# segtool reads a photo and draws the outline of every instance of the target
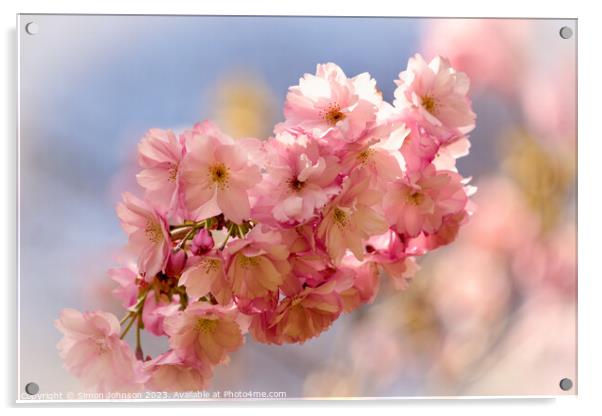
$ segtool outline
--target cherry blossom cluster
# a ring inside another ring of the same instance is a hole
[[[206,388],[216,366],[229,362],[229,354],[240,348],[247,333],[257,342],[271,344],[302,343],[326,331],[339,316],[375,299],[381,274],[402,290],[418,268],[416,258],[452,241],[471,213],[469,196],[473,190],[457,171],[454,161],[469,152],[468,132],[474,128],[475,118],[468,95],[469,81],[466,75],[455,71],[443,57],[427,62],[417,54],[399,76],[393,104],[386,103],[368,72],[350,78],[334,63],[319,64],[315,74],[305,74],[296,86],[290,87],[284,107],[285,119],[268,139],[233,139],[208,120],[180,133],[152,128],[138,144],[138,183],[145,191],[141,198],[126,192],[116,209],[135,261],[109,273],[119,286],[113,292],[127,310],[122,320],[109,313],[63,310],[55,325],[65,335],[58,345],[65,367],[88,388],[99,391],[186,391]],[[168,339],[169,350],[153,358],[142,352],[141,331]],[[135,333],[135,350],[123,339],[130,330]]]

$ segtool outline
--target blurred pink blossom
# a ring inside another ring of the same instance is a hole
[[[205,366],[200,366],[192,365],[183,361],[171,350],[170,350],[145,363],[145,370],[149,375],[149,379],[146,384],[146,388],[151,391],[158,392],[174,392],[199,391],[207,388],[209,379],[212,375],[211,367]]]
[[[100,392],[123,391],[136,391],[141,389],[144,379],[141,369],[141,363],[136,360],[127,343],[119,338],[120,325],[118,320],[114,315],[104,312],[88,312],[82,313],[72,309],[64,309],[55,325],[64,335],[57,346],[66,369],[81,380],[86,387],[95,389]]]
[[[427,56],[441,55],[447,57],[455,68],[466,73],[477,87],[493,88],[509,96],[517,94],[521,78],[524,74],[528,63],[527,57],[531,35],[528,21],[519,19],[432,19],[428,24],[423,42],[423,47]]]

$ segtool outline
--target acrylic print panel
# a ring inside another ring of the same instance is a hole
[[[27,15],[19,15],[19,297],[18,400],[200,399],[449,396],[552,396],[576,393],[576,20],[538,20],[293,17]]]

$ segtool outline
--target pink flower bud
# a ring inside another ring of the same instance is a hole
[[[167,263],[165,271],[168,276],[179,276],[185,268],[187,257],[186,253],[182,250],[178,250],[177,252],[172,252]]]
[[[209,230],[202,228],[196,235],[193,239],[192,244],[191,250],[193,254],[197,255],[201,255],[206,253],[211,250],[214,246],[214,241]]]

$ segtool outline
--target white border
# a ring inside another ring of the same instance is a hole
[[[20,216],[19,216],[21,173],[20,169],[21,151],[20,140],[21,134],[20,130],[21,120],[21,72],[20,68],[21,58],[21,49],[16,45],[17,55],[17,91],[16,104],[17,102],[16,114],[17,118],[16,123],[16,131],[17,135],[16,140],[17,153],[16,156],[17,178],[16,193],[17,201],[16,224],[17,238],[16,242],[17,262],[16,266],[17,276],[17,285],[16,298],[17,306],[16,310],[17,318],[17,342],[16,351],[17,359],[16,363],[17,373],[17,389],[21,382],[21,290],[20,268],[21,260],[21,254],[20,249],[21,237]],[[16,30],[16,37],[17,45],[20,45],[20,41],[22,34],[20,30]],[[16,20],[16,27],[19,28],[21,24],[21,19],[18,14]]]
[[[404,406],[403,411],[419,412],[428,411],[456,414],[482,413],[485,408],[489,414],[507,414],[511,407],[529,411],[534,414],[600,414],[602,400],[597,390],[600,377],[602,347],[599,320],[602,302],[597,299],[602,293],[598,231],[602,230],[600,218],[601,214],[599,172],[602,136],[599,125],[602,68],[600,64],[599,41],[602,37],[600,15],[594,10],[595,2],[590,2],[560,1],[532,2],[509,0],[492,3],[461,0],[430,2],[390,2],[375,0],[355,4],[350,0],[311,1],[293,2],[259,0],[249,1],[227,1],[195,3],[178,0],[161,1],[150,0],[140,3],[115,0],[76,1],[58,0],[50,2],[40,0],[4,1],[0,4],[4,38],[3,44],[3,90],[7,96],[14,89],[14,50],[10,31],[15,29],[15,13],[127,13],[150,14],[245,14],[364,15],[502,17],[558,17],[579,19],[579,220],[579,397],[575,398],[565,396],[555,400],[518,401],[493,399],[473,402],[470,398],[448,401],[397,400],[388,402]],[[16,215],[15,205],[15,150],[13,141],[15,136],[14,97],[8,96],[1,102],[2,125],[5,129],[2,142],[3,172],[1,185],[4,196],[0,226],[4,233],[3,245],[0,249],[0,263],[8,269],[3,275],[5,300],[4,327],[6,332],[1,347],[4,353],[4,374],[0,386],[4,406],[14,403],[14,374],[5,370],[13,368],[14,357],[15,311],[14,287],[11,283],[16,268],[14,252]],[[331,403],[364,414],[367,406],[378,406],[379,412],[388,410],[397,413],[401,410],[391,406],[371,403],[337,401],[324,404],[324,409],[333,412]],[[198,403],[214,413],[229,407],[241,408],[241,402],[221,402],[225,406],[217,406],[210,402]],[[292,413],[312,411],[324,403],[301,402],[302,408],[285,410]],[[283,402],[260,402],[280,413]],[[150,402],[153,408],[144,405],[146,411],[162,411],[161,403]],[[60,411],[78,411],[83,404],[77,403],[71,408]],[[260,409],[256,402],[243,402],[255,410]],[[106,409],[92,409],[86,406],[86,412]],[[119,402],[112,407],[125,405]]]

